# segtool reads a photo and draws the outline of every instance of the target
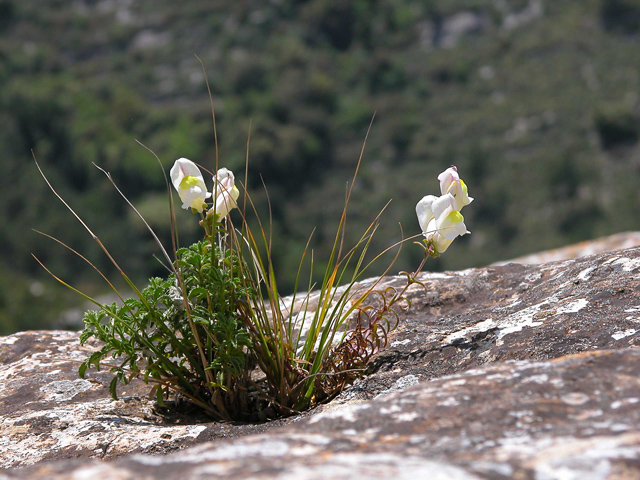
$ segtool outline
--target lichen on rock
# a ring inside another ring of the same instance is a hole
[[[76,378],[77,365],[95,345],[79,346],[76,332],[26,332],[0,338],[0,451],[4,478],[151,478],[176,479],[220,476],[231,478],[408,478],[424,477],[454,479],[497,478],[557,478],[557,472],[566,472],[569,478],[640,478],[640,295],[640,247],[540,265],[512,264],[454,272],[421,274],[428,291],[410,289],[412,308],[401,317],[398,329],[391,334],[388,346],[374,358],[366,375],[330,403],[299,416],[260,425],[217,423],[194,417],[164,418],[146,397],[148,387],[136,380],[125,388],[118,403],[108,397],[109,373],[92,371],[85,381]],[[402,277],[386,277],[381,287],[400,285]]]

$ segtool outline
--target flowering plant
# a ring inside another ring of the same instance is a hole
[[[416,212],[421,229],[425,238],[424,242],[428,252],[434,255],[444,253],[456,237],[470,233],[467,229],[460,211],[465,206],[470,204],[473,200],[468,194],[467,186],[459,176],[456,167],[452,166],[438,176],[442,195],[438,197],[431,195],[424,196],[416,206]]]
[[[201,241],[182,249],[172,228],[172,256],[163,246],[149,225],[120,191],[108,173],[104,173],[145,224],[165,257],[170,274],[165,278],[151,278],[147,287],[139,291],[95,234],[43,177],[57,196],[91,234],[136,295],[126,301],[111,281],[99,272],[121,301],[104,305],[54,277],[95,304],[99,309],[85,313],[81,343],[96,337],[103,346],[82,363],[78,372],[83,378],[89,367],[110,369],[114,376],[109,388],[113,397],[117,398],[117,385],[138,378],[153,385],[152,392],[160,405],[173,393],[177,399],[186,399],[217,419],[263,420],[300,411],[334,397],[363,372],[370,358],[386,345],[388,334],[398,325],[398,312],[411,306],[405,294],[410,285],[419,284],[418,275],[428,257],[443,253],[457,236],[468,233],[460,210],[472,201],[454,166],[439,175],[442,196],[425,196],[415,207],[424,237],[425,257],[415,273],[406,273],[406,287],[376,290],[379,280],[367,288],[355,287],[369,267],[386,252],[402,244],[403,240],[366,262],[368,247],[378,227],[379,214],[350,249],[342,250],[347,209],[362,157],[361,155],[350,187],[314,307],[310,304],[310,292],[301,298],[294,294],[287,304],[278,292],[277,278],[271,256],[272,238],[262,227],[254,233],[247,222],[247,208],[258,215],[249,195],[245,192],[243,209],[238,208],[239,191],[233,172],[225,168],[216,169],[211,193],[197,164],[185,158],[176,160],[168,175],[184,209],[199,215],[204,234]],[[302,255],[295,284],[297,290],[310,242]],[[169,194],[171,225],[175,225],[175,211]],[[236,227],[231,219],[235,208],[242,222]],[[307,290],[312,291],[313,258]],[[382,300],[376,305],[370,300],[374,296]]]

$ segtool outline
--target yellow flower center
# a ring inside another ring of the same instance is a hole
[[[452,225],[460,223],[464,221],[463,217],[459,211],[451,211],[446,218],[446,222]]]
[[[462,188],[463,195],[467,196],[468,188],[462,179],[460,179],[460,183]]]
[[[185,176],[180,183],[180,188],[187,189],[197,186],[199,182],[197,177],[191,176]]]

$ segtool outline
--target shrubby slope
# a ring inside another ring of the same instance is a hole
[[[178,9],[169,0],[88,0],[31,2],[0,0],[0,145],[2,152],[0,239],[0,329],[3,333],[42,326],[65,301],[28,254],[34,252],[62,277],[97,292],[97,279],[73,256],[29,231],[31,226],[56,235],[108,270],[96,247],[36,176],[30,155],[32,147],[53,182],[94,228],[129,272],[140,279],[163,270],[151,256],[155,246],[91,162],[110,170],[121,186],[166,238],[166,206],[162,178],[153,158],[133,141],[138,139],[156,151],[167,168],[181,155],[210,166],[214,164],[214,147],[207,94],[197,54],[207,67],[217,110],[221,164],[241,172],[250,118],[252,122],[250,187],[258,204],[266,205],[260,175],[269,187],[278,246],[277,261],[289,286],[307,236],[316,225],[316,259],[327,249],[372,112],[377,112],[359,185],[354,193],[349,233],[355,237],[392,196],[376,245],[380,250],[399,237],[398,222],[411,234],[418,232],[413,207],[423,195],[435,192],[434,174],[455,163],[477,201],[464,213],[472,235],[458,241],[447,256],[430,267],[451,269],[472,266],[636,227],[640,207],[638,139],[640,4],[637,0],[563,2],[544,0],[410,2],[405,0],[343,2],[339,0],[218,1],[192,0]],[[407,246],[395,269],[415,266],[421,251]],[[180,219],[185,243],[197,231],[192,218],[183,213]]]

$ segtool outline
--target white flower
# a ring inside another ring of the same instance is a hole
[[[443,195],[450,193],[454,196],[456,203],[456,210],[460,211],[462,207],[470,204],[473,200],[473,198],[468,196],[468,189],[465,182],[459,177],[456,166],[452,166],[443,172],[437,177],[440,182],[441,194]]]
[[[454,197],[450,192],[439,197],[430,195],[426,196],[417,203],[416,210],[419,223],[427,242],[432,245],[436,253],[444,253],[456,237],[469,233],[466,228],[463,217],[456,208],[456,201]]]
[[[205,200],[211,196],[211,193],[207,191],[203,177],[199,169],[195,163],[185,158],[181,158],[176,160],[170,172],[171,181],[176,189],[182,202],[182,208],[186,209],[191,208],[198,212],[202,212],[205,206]]]
[[[422,233],[427,232],[427,228],[430,221],[434,217],[432,207],[433,203],[438,197],[431,195],[427,195],[420,200],[416,206],[416,212]]]
[[[215,213],[218,214],[220,219],[226,217],[232,209],[237,207],[237,200],[239,196],[239,191],[235,184],[235,178],[233,173],[229,170],[225,168],[222,168],[217,171],[216,177],[213,178],[214,184],[214,190],[216,197],[214,204],[215,208]]]

